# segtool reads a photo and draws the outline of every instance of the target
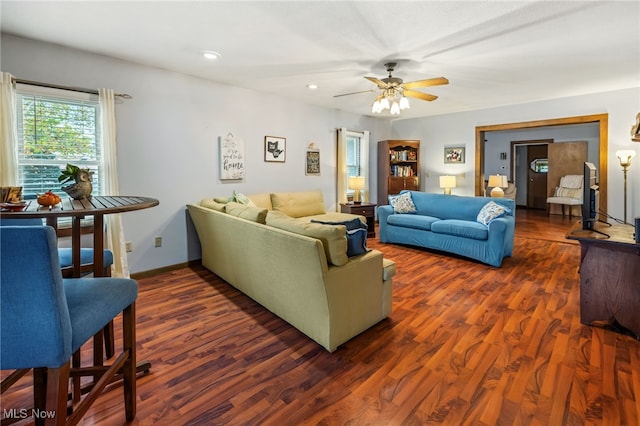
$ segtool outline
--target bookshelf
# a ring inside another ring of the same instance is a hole
[[[419,177],[420,169],[419,165],[420,151],[420,140],[385,140],[378,142],[378,205],[388,204],[388,196],[397,194],[402,190],[419,190]]]

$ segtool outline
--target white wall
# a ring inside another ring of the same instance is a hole
[[[631,142],[630,131],[640,110],[640,87],[622,90],[515,105],[415,119],[397,120],[393,123],[392,138],[421,139],[421,164],[423,174],[422,189],[428,192],[440,192],[438,185],[438,176],[444,174],[465,174],[465,179],[458,179],[458,187],[452,191],[456,195],[474,195],[475,126],[481,126],[607,113],[609,118],[609,129],[608,203],[607,210],[611,216],[623,218],[623,175],[615,154],[618,149],[632,149],[636,151],[636,157],[629,170],[628,179],[628,220],[640,215],[640,143]],[[444,164],[443,153],[444,146],[464,145],[466,149],[466,163],[461,165]]]
[[[185,75],[85,52],[2,34],[0,69],[19,78],[69,86],[92,88],[108,87],[135,97],[117,105],[119,171],[121,194],[148,196],[160,199],[160,205],[155,208],[123,214],[125,238],[133,244],[134,251],[129,254],[130,268],[134,273],[181,263],[200,257],[199,247],[192,229],[188,228],[185,205],[205,197],[227,195],[234,190],[248,194],[269,191],[284,191],[321,188],[328,208],[333,207],[335,196],[335,128],[371,131],[370,167],[370,192],[375,202],[376,187],[377,141],[391,138],[421,140],[422,185],[424,191],[439,192],[437,175],[464,173],[466,179],[458,179],[457,195],[472,195],[474,184],[475,126],[604,113],[609,113],[609,213],[622,218],[622,173],[615,157],[616,149],[632,147],[638,154],[629,172],[629,217],[640,216],[640,144],[630,142],[629,131],[640,108],[640,88],[591,95],[416,119],[389,121],[321,108],[258,92],[220,84]],[[218,138],[230,132],[245,141],[246,163],[246,179],[241,182],[221,182],[218,177]],[[285,137],[287,141],[286,163],[264,163],[263,158],[264,135]],[[321,150],[321,177],[304,175],[304,152],[311,141]],[[450,145],[466,145],[466,163],[461,165],[444,165],[443,148]],[[153,248],[154,236],[163,236],[163,248]]]
[[[193,77],[90,53],[3,34],[1,42],[2,59],[1,70],[12,74],[18,78],[62,85],[96,89],[104,87],[132,95],[134,99],[122,101],[116,107],[118,158],[121,194],[153,197],[160,200],[159,207],[122,214],[125,238],[133,244],[133,252],[129,254],[130,270],[134,273],[181,263],[200,257],[199,246],[192,229],[188,228],[185,204],[207,197],[231,195],[234,190],[247,194],[271,191],[290,191],[318,188],[322,190],[327,208],[335,208],[335,129],[341,127],[353,130],[370,130],[372,144],[371,167],[375,170],[376,160],[375,141],[389,137],[391,124],[387,121],[316,107],[245,89],[219,84]],[[218,167],[218,138],[231,132],[245,141],[246,177],[244,181],[220,181]],[[264,139],[265,135],[286,137],[286,163],[264,163]],[[321,176],[305,176],[304,164],[306,148],[313,141],[321,152]],[[153,246],[154,236],[163,236],[163,246],[157,249]]]

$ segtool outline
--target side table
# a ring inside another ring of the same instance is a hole
[[[367,226],[367,237],[375,238],[375,209],[377,205],[373,203],[349,204],[351,203],[341,203],[341,212],[344,213],[354,214],[363,216],[366,218]]]

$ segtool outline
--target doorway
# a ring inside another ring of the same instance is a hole
[[[480,126],[476,126],[475,162],[475,195],[479,196],[483,195],[483,183],[485,156],[484,147],[485,133],[495,131],[526,129],[577,124],[593,123],[598,125],[599,133],[599,165],[598,174],[600,190],[600,205],[607,209],[607,191],[608,185],[607,181],[608,171],[608,114],[598,114],[596,115],[580,116],[524,122]]]

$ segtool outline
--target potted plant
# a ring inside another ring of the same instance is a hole
[[[57,180],[62,184],[73,181],[74,183],[62,187],[61,189],[74,199],[78,200],[91,197],[92,187],[92,172],[87,168],[81,168],[71,164],[67,164],[65,169],[63,170]]]

